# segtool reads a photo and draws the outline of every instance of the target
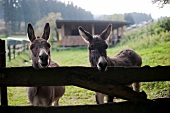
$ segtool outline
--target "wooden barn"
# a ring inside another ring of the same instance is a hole
[[[115,40],[115,37],[122,36],[123,34],[123,27],[130,24],[128,22],[120,21],[110,21],[94,20],[56,20],[56,28],[61,30],[61,34],[60,35],[62,40],[62,44],[64,47],[73,46],[82,46],[86,45],[86,44],[82,38],[80,36],[78,31],[78,27],[81,26],[86,30],[90,32],[90,33],[94,35],[95,34],[99,34],[106,28],[108,24],[112,23],[113,27],[112,31],[113,30],[111,38],[110,39],[112,43],[113,41],[111,40]]]

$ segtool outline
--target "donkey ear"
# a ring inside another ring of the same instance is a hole
[[[91,42],[93,38],[91,34],[90,33],[86,31],[80,26],[79,28],[78,26],[79,32],[79,33],[81,36],[85,41],[85,42],[90,43]]]
[[[31,24],[32,23],[29,23],[27,29],[28,37],[31,42],[33,42],[36,38],[34,32],[34,30]]]
[[[105,30],[100,34],[100,36],[103,40],[107,40],[110,35],[112,31],[112,24],[109,24]]]
[[[46,23],[45,28],[44,26],[44,31],[42,37],[43,39],[48,40],[49,39],[50,31],[50,27],[49,23]]]

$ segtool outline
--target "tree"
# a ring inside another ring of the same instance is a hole
[[[27,25],[27,23],[31,22],[34,26],[35,24],[40,18],[40,11],[38,1],[40,0],[23,0],[22,3],[22,10],[23,12],[22,13],[24,16],[25,25]]]
[[[124,14],[125,18],[126,21],[132,23],[130,24],[135,24],[134,19],[131,13],[126,13],[128,14]]]
[[[165,6],[163,5],[170,4],[170,0],[152,0],[152,2],[153,4],[158,3],[159,7],[161,7],[161,8]]]
[[[0,19],[3,19],[3,11],[4,13],[2,5],[0,3]]]
[[[19,21],[22,20],[22,18],[21,20],[22,16],[20,13],[19,15],[20,11],[19,12],[21,5],[21,1],[23,0],[0,0],[1,5],[3,6],[4,14],[4,18],[6,30],[6,34],[8,37],[8,33],[11,31],[13,33],[15,33],[17,29],[17,24],[21,22]]]

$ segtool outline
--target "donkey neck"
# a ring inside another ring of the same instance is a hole
[[[114,60],[107,56],[106,60],[108,64],[108,66],[115,66],[115,64]]]

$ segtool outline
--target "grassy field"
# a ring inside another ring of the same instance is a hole
[[[162,66],[170,65],[170,33],[168,32],[162,32],[158,34],[148,35],[146,33],[146,29],[142,29],[142,30],[132,32],[125,35],[126,38],[114,47],[110,48],[107,50],[108,54],[108,56],[113,56],[121,50],[125,48],[131,48],[135,50],[139,55],[141,55],[143,62],[142,66],[148,65],[151,66],[163,65]],[[57,62],[60,66],[90,66],[90,64],[88,60],[88,53],[87,48],[79,49],[81,48],[71,48],[71,49],[59,51],[60,52],[54,51],[52,51],[52,59]],[[74,86],[66,86],[66,91],[63,97],[62,97],[60,101],[60,105],[64,106],[65,105],[78,105],[91,104],[95,104],[95,92]],[[165,97],[167,96],[170,82],[152,82],[148,83],[142,83],[141,91],[142,90],[144,90],[147,94],[149,99],[150,98],[158,98]],[[25,105],[29,105],[25,87],[9,87],[8,90],[8,94],[9,105],[15,105],[19,106]],[[25,63],[24,60],[28,60],[29,61],[29,51],[19,56],[17,56],[15,60],[10,61],[10,63],[7,59],[7,66],[9,67],[26,66],[30,66],[31,64],[30,62]]]

